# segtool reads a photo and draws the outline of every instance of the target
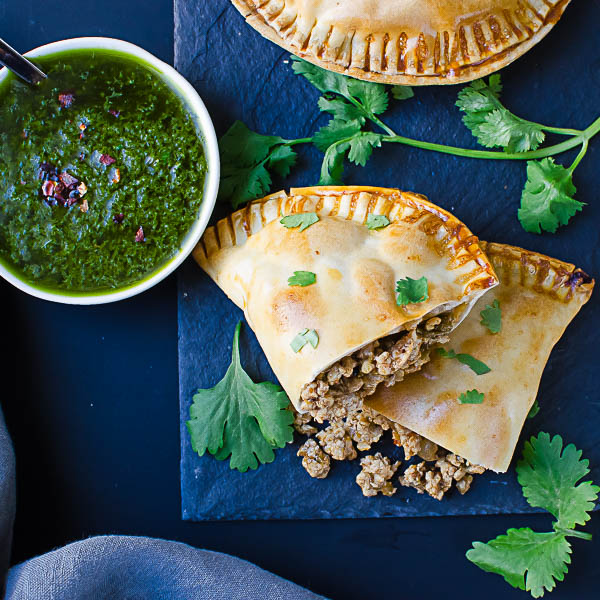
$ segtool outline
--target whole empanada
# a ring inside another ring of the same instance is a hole
[[[480,242],[500,278],[500,284],[479,300],[465,320],[452,334],[446,348],[456,352],[470,354],[492,368],[488,374],[477,375],[467,366],[433,351],[431,361],[418,373],[407,376],[405,380],[389,388],[380,387],[367,401],[368,406],[392,420],[473,463],[500,472],[508,469],[523,425],[536,397],[542,374],[552,349],[570,322],[590,297],[595,282],[575,266],[536,253],[501,244]],[[498,299],[501,312],[501,331],[494,334],[481,324],[481,311],[494,303]],[[459,404],[458,395],[472,389],[485,394],[482,404]]]
[[[492,268],[471,232],[452,215],[418,195],[387,189],[364,187],[319,187],[292,190],[289,196],[283,192],[252,203],[207,230],[194,253],[196,260],[245,314],[283,388],[297,409],[310,412],[319,421],[348,415],[380,383],[391,384],[427,361],[431,344],[446,340],[448,333],[465,317],[473,303],[498,282]],[[399,307],[396,300],[396,281],[407,277],[428,279],[428,300]],[[320,220],[303,230],[285,227],[280,221],[284,215],[315,212]],[[316,282],[305,287],[288,285],[288,280],[297,270],[316,274]],[[385,215],[391,224],[379,230],[369,230],[366,225],[369,215]],[[312,338],[299,350],[291,346],[298,334],[311,332]]]
[[[247,21],[264,36],[293,53],[321,67],[365,80],[406,85],[450,84],[473,80],[498,70],[522,55],[544,37],[561,17],[570,0],[276,0],[231,0]]]

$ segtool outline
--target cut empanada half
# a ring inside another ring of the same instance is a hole
[[[195,259],[238,307],[242,308],[273,370],[297,410],[309,413],[319,421],[347,416],[382,382],[389,385],[422,366],[428,359],[430,345],[444,341],[481,295],[497,284],[497,278],[476,237],[457,218],[418,195],[397,190],[365,187],[313,187],[281,192],[250,204],[208,229],[194,252]],[[397,282],[409,278],[426,287],[400,306],[396,293]],[[294,227],[284,217],[294,216],[304,220],[304,225]],[[375,216],[380,229],[369,229]]]
[[[571,321],[590,297],[595,282],[582,271],[569,264],[532,252],[501,244],[480,242],[500,278],[500,284],[479,300],[465,320],[451,335],[449,344],[444,348],[471,355],[492,369],[489,373],[478,375],[456,359],[445,358],[434,350],[430,362],[419,372],[390,388],[380,388],[368,400],[368,406],[406,428],[473,463],[502,473],[508,469],[522,428],[536,397],[542,374],[552,349]],[[493,307],[497,300],[501,313],[501,331],[493,333],[483,325],[480,313],[488,307]],[[472,388],[485,395],[481,404],[459,404],[459,396]]]
[[[422,0],[231,0],[250,24],[264,36],[289,51],[321,67],[360,79],[403,85],[451,84],[468,81],[487,75],[509,64],[539,42],[560,18],[570,0],[462,0],[458,1]]]

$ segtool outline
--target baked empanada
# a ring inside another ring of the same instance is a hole
[[[291,52],[321,67],[365,80],[406,85],[450,84],[468,81],[487,75],[507,65],[527,51],[545,36],[562,15],[570,0],[373,0],[231,0],[250,24],[264,36]]]
[[[498,283],[497,279],[475,236],[455,217],[418,195],[389,189],[363,187],[317,187],[291,190],[290,195],[282,192],[254,202],[208,229],[194,252],[195,259],[243,312],[256,335],[270,364],[295,407],[319,420],[346,417],[382,382],[389,385],[427,362],[430,345],[444,341],[481,295]],[[398,306],[395,290],[398,281],[409,277],[416,281],[426,277],[427,291],[407,305]],[[288,228],[280,220],[288,215],[302,215],[311,226]],[[389,219],[389,225],[377,230],[367,228],[367,221],[375,215]],[[287,281],[298,271],[302,271],[304,287]]]
[[[489,373],[477,375],[467,366],[433,351],[431,360],[423,369],[390,388],[379,388],[367,401],[368,406],[406,428],[475,464],[500,472],[508,469],[523,425],[536,397],[543,370],[552,349],[568,325],[593,292],[594,280],[572,265],[532,252],[501,244],[480,242],[500,278],[500,284],[479,300],[465,320],[452,334],[446,348],[472,355],[491,368]],[[499,301],[501,313],[501,331],[494,334],[481,324],[480,312],[495,301]],[[482,404],[459,404],[459,394],[475,389],[485,395]]]

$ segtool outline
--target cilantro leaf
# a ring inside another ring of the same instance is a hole
[[[305,287],[314,284],[316,281],[316,277],[315,273],[310,272],[306,271],[294,271],[294,274],[288,278],[288,286],[298,286]]]
[[[231,364],[222,380],[211,389],[201,389],[194,395],[190,413],[190,420],[186,423],[194,450],[202,457],[207,450],[219,460],[230,458],[230,467],[241,472],[257,468],[260,463],[268,463],[274,460],[273,448],[282,448],[293,439],[293,413],[287,409],[289,401],[284,391],[278,386],[269,382],[255,384],[241,366],[239,351],[239,334],[241,323],[237,324],[233,340]]]
[[[332,144],[327,150],[322,164],[319,185],[338,185],[342,183],[342,177],[344,169],[344,161],[345,155],[350,147],[350,143],[346,140],[345,142]]]
[[[310,226],[320,220],[317,214],[313,212],[309,212],[305,213],[298,213],[286,216],[283,217],[279,222],[287,228],[293,228],[300,227],[299,231],[302,232]]]
[[[308,342],[305,336],[308,332],[307,328],[298,333],[293,339],[290,345],[292,349],[295,353],[299,352]]]
[[[505,109],[496,109],[487,115],[484,121],[479,125],[478,142],[487,148],[502,147],[509,153],[524,152],[537,149],[545,138],[545,134],[539,125],[522,120]]]
[[[242,121],[236,121],[219,141],[221,160],[221,183],[219,193],[219,199],[228,199],[235,208],[249,201],[264,195],[270,190],[272,180],[267,167],[271,168],[280,175],[286,177],[296,160],[296,154],[283,138],[276,136],[265,136],[252,131]]]
[[[360,103],[369,114],[375,115],[383,113],[387,110],[389,103],[389,97],[385,85],[377,83],[364,81],[351,78],[348,82],[348,91],[351,97],[359,101]]]
[[[221,171],[221,181],[219,191],[219,198],[222,200],[228,199],[233,207],[235,209],[249,201],[265,195],[270,189],[272,182],[270,175],[263,163],[248,167],[236,167],[232,165],[224,165]]]
[[[414,97],[414,92],[411,86],[394,85],[391,90],[392,92],[392,96],[397,100],[402,100],[409,99]]]
[[[571,529],[578,524],[583,525],[589,519],[600,489],[589,481],[578,483],[589,471],[587,460],[581,460],[581,453],[571,443],[563,449],[563,441],[558,435],[551,439],[549,434],[542,432],[525,443],[523,458],[517,465],[518,480],[522,487],[525,497],[531,506],[545,508],[558,519],[553,525],[554,531],[546,533],[537,533],[528,528],[509,529],[506,535],[501,535],[487,543],[475,542],[466,555],[469,560],[484,570],[502,575],[510,585],[530,592],[535,599],[554,588],[557,581],[562,581],[570,563],[571,546],[566,537],[573,536],[590,540],[592,535]]]
[[[501,535],[487,543],[473,542],[473,548],[466,553],[466,558],[485,571],[500,574],[509,584],[522,590],[529,591],[535,599],[544,595],[544,590],[551,591],[555,586],[555,581],[562,581],[570,563],[571,546],[564,536],[553,533],[537,533],[528,528],[508,529],[507,535]]]
[[[333,120],[327,126],[322,128],[313,138],[315,145],[325,153],[321,171],[320,185],[340,185],[344,167],[343,162],[347,151],[349,161],[361,166],[365,166],[372,153],[373,148],[380,147],[383,135],[370,132],[364,132],[360,130],[360,125],[358,121],[353,121],[345,123]]]
[[[457,359],[461,363],[467,366],[478,375],[482,375],[492,371],[486,364],[469,354],[463,353],[456,354],[454,350],[447,351],[443,348],[438,348],[437,350],[440,355],[445,358]]]
[[[502,328],[502,320],[501,322],[502,315],[499,301],[496,298],[491,305],[487,305],[480,313],[481,319],[480,324],[487,328],[492,334],[496,334],[500,332]]]
[[[545,139],[545,134],[541,125],[524,120],[516,116],[503,106],[499,99],[502,88],[500,81],[500,75],[491,75],[487,84],[483,79],[473,82],[459,92],[456,104],[464,114],[463,123],[469,128],[480,144],[488,148],[501,147],[510,153],[523,152],[536,149]]]
[[[319,337],[316,331],[317,330],[311,329],[305,334],[304,335],[305,339],[309,342],[312,347],[315,348],[318,346],[319,341]]]
[[[295,353],[299,352],[308,342],[315,349],[318,345],[319,341],[319,337],[317,333],[314,329],[304,329],[295,336],[290,345],[292,349]]]
[[[337,97],[330,99],[323,96],[319,98],[318,104],[319,108],[322,112],[326,112],[332,114],[335,120],[344,122],[357,120],[362,122],[364,125],[364,118],[361,110],[356,106],[347,102],[341,98]]]
[[[517,475],[525,497],[531,506],[543,508],[555,516],[559,527],[570,529],[577,525],[584,525],[590,517],[589,512],[593,510],[600,488],[589,481],[577,483],[589,473],[589,461],[581,459],[582,452],[569,443],[563,450],[563,440],[558,434],[551,439],[549,434],[542,432],[536,437],[532,437],[525,445],[522,459],[517,466]]]
[[[344,140],[348,140],[357,134],[361,132],[361,128],[365,120],[341,121],[332,119],[328,124],[320,129],[313,137],[313,142],[316,147],[324,153],[334,144]]]
[[[537,398],[536,398],[527,416],[527,419],[531,419],[535,417],[539,412],[540,410],[540,406]]]
[[[349,78],[340,74],[320,68],[295,56],[292,56],[292,68],[295,74],[304,76],[313,86],[323,93],[332,92],[349,98],[348,84]]]
[[[572,173],[561,165],[557,165],[552,158],[545,158],[540,161],[527,161],[527,181],[521,197],[521,206],[518,212],[518,217],[524,229],[532,233],[541,233],[542,230],[554,233],[559,225],[566,225],[571,217],[581,210],[585,204],[573,199],[576,189],[572,182]]]
[[[407,277],[396,282],[397,286],[395,291],[398,293],[397,300],[397,304],[400,306],[411,304],[421,303],[429,299],[428,290],[428,282],[425,276],[418,279],[414,279]]]
[[[474,81],[459,92],[456,106],[464,113],[463,122],[471,131],[476,138],[479,134],[479,126],[485,122],[487,115],[500,106],[499,97],[502,88],[499,75],[494,75],[489,78],[487,83],[482,79]]]
[[[348,159],[355,164],[364,167],[371,156],[373,149],[376,148],[381,147],[382,134],[379,134],[371,132],[362,132],[355,135],[350,141],[350,149],[348,155]]]
[[[484,394],[475,389],[459,394],[458,402],[462,404],[482,404],[484,400]]]
[[[379,215],[369,214],[367,218],[366,225],[369,230],[378,230],[387,227],[390,223],[389,219],[384,215]]]
[[[284,178],[288,176],[297,159],[297,154],[289,145],[281,145],[272,150],[268,158],[268,166],[276,172],[280,177]]]
[[[293,63],[292,68],[295,73],[303,76],[315,87],[323,93],[336,93],[347,99],[359,109],[363,109],[363,115],[368,116],[380,114],[388,108],[389,98],[385,85],[372,82],[367,82],[355,79],[320,68],[297,57],[292,56]]]

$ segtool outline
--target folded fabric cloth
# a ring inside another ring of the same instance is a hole
[[[318,600],[324,598],[240,559],[216,552],[196,549],[182,543],[141,537],[113,536],[101,536],[74,543],[10,568],[5,578],[6,587],[4,600],[245,600],[253,599],[272,600]],[[0,583],[8,566],[15,506],[15,481],[14,456],[11,443],[0,410]]]

